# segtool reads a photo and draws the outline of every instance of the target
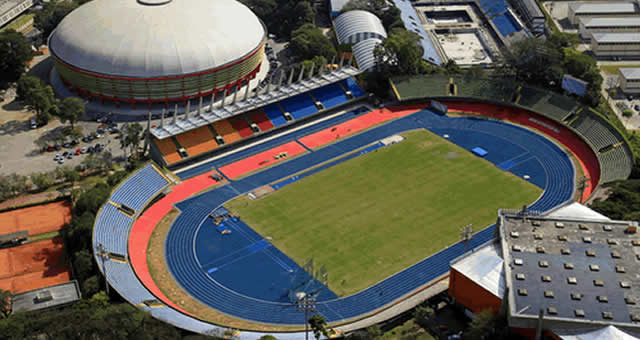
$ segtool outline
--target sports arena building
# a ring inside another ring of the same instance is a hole
[[[49,37],[49,45],[57,74],[68,89],[89,100],[109,101],[117,103],[145,104],[174,102],[231,92],[247,84],[260,71],[266,39],[266,29],[258,17],[248,8],[235,0],[199,0],[183,1],[161,0],[96,0],[85,4],[69,14]]]

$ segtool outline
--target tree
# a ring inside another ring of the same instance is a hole
[[[258,340],[277,340],[277,338],[271,335],[265,335],[259,338],[261,339]]]
[[[80,195],[75,203],[73,212],[75,216],[82,216],[86,211],[94,215],[97,213],[100,208],[107,200],[110,195],[111,188],[108,184],[102,183],[98,183],[90,189]],[[72,224],[76,218],[71,220]],[[90,221],[91,226],[94,221]]]
[[[423,73],[422,58],[423,52],[422,48],[419,44],[419,37],[416,33],[407,31],[403,29],[394,29],[386,39],[374,49],[374,55],[376,59],[376,63],[380,66],[382,73],[387,77],[400,74],[413,75]]]
[[[556,46],[541,39],[533,38],[535,39],[525,39],[514,43],[509,47],[502,51],[503,58],[500,62],[498,68],[498,73],[504,76],[515,76],[517,79],[530,84],[545,87],[549,87],[550,84],[560,84],[561,77],[565,73],[562,65],[563,55]]]
[[[379,325],[377,323],[366,328],[366,334],[368,339],[375,339],[381,336],[382,335],[382,331]]]
[[[43,86],[40,78],[33,76],[28,75],[24,75],[18,80],[17,85],[16,92],[18,99],[25,102],[31,103],[33,102],[32,97],[33,92],[39,90]]]
[[[130,155],[133,156],[133,154],[138,148],[141,140],[143,128],[139,123],[136,122],[132,124],[127,124],[122,128],[120,136],[120,145],[124,152],[125,150],[125,159],[127,159],[126,153],[126,149],[130,147]]]
[[[63,124],[69,122],[73,131],[74,125],[77,121],[85,112],[85,105],[82,99],[75,97],[69,97],[64,99],[61,105],[58,116],[60,120]]]
[[[78,251],[73,254],[73,267],[78,281],[83,282],[95,273],[95,269],[93,257],[91,253],[88,249],[83,249]]]
[[[48,37],[62,20],[67,15],[78,6],[75,2],[67,1],[50,1],[43,4],[43,9],[37,12],[34,18],[34,26],[41,31],[43,36]]]
[[[6,319],[9,315],[11,311],[11,301],[10,301],[12,294],[8,291],[7,291],[0,289],[0,315],[4,316],[2,317]]]
[[[311,59],[317,56],[322,56],[329,60],[336,54],[335,48],[329,39],[324,35],[320,29],[311,24],[305,24],[292,32],[292,38],[289,45],[299,58],[303,59]]]
[[[31,180],[34,185],[39,189],[37,190],[43,190],[49,187],[53,184],[53,180],[52,175],[46,172],[41,172],[43,173],[33,173],[31,176]]]
[[[0,87],[7,87],[9,83],[18,81],[26,69],[28,61],[32,59],[33,53],[31,46],[27,39],[21,34],[12,29],[8,29],[0,33]]]
[[[424,328],[428,327],[429,320],[435,315],[435,311],[431,308],[427,306],[423,305],[420,305],[414,309],[413,314],[414,319],[415,319],[417,324]]]
[[[91,246],[91,240],[95,215],[89,211],[85,211],[81,216],[74,216],[68,226],[63,231],[63,235],[70,252],[74,253],[84,250],[89,250]],[[90,275],[81,268],[79,275]],[[84,252],[78,255],[84,255]]]
[[[93,275],[85,280],[82,284],[81,287],[83,295],[88,296],[96,293],[101,289],[101,285],[102,279],[99,275]]]
[[[326,322],[323,316],[318,314],[311,316],[308,321],[316,339],[321,339],[319,338],[323,335],[327,337],[328,337],[328,333],[326,327]]]
[[[492,311],[487,309],[480,312],[476,314],[472,321],[471,321],[465,334],[465,339],[478,340],[490,339],[494,339],[493,335],[496,322],[496,316]]]
[[[74,183],[77,182],[80,178],[79,172],[69,166],[65,166],[63,169],[64,178],[66,182],[70,182],[72,187],[76,184]]]
[[[30,108],[36,112],[36,118],[39,125],[46,125],[51,118],[51,116],[57,114],[58,109],[57,106],[57,101],[54,94],[52,87],[48,85],[43,87],[36,89],[32,92],[31,99],[28,100],[27,104]]]

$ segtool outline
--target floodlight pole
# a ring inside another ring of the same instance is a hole
[[[580,180],[580,195],[579,200],[578,198],[579,203],[583,203],[583,198],[584,190],[586,189],[587,183],[589,180],[590,179],[585,176],[583,176]]]
[[[465,246],[464,252],[465,254],[468,250],[468,242],[472,239],[473,235],[473,229],[472,224],[467,224],[469,225],[464,226],[460,234],[461,239],[464,243],[464,248]]]
[[[317,310],[316,301],[315,297],[308,296],[310,294],[306,294],[297,301],[297,311],[305,311],[305,340],[308,340],[308,322],[309,318],[308,316],[309,312],[316,312]]]
[[[105,280],[105,286],[107,297],[109,297],[109,286],[107,278],[107,270],[105,265],[105,261],[108,257],[108,254],[105,249],[102,243],[99,243],[97,247],[98,249],[97,255],[99,255],[101,259],[102,263],[103,272]]]

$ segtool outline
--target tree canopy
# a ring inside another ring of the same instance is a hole
[[[78,3],[75,1],[50,1],[43,4],[43,9],[37,12],[34,18],[34,26],[42,32],[43,36],[48,37],[62,20],[72,11],[78,7]]]
[[[374,53],[377,63],[380,67],[382,73],[388,76],[400,74],[411,75],[420,74],[425,72],[426,65],[422,58],[423,52],[422,48],[419,44],[419,37],[416,33],[407,31],[404,29],[394,29],[382,43],[375,48]]]
[[[27,66],[27,62],[31,60],[33,56],[33,53],[30,42],[21,34],[12,29],[8,29],[0,33],[0,87],[6,88],[10,83],[18,81],[25,71]]]
[[[307,60],[312,59],[317,56],[322,56],[330,60],[336,54],[336,50],[330,40],[324,35],[320,29],[311,24],[305,24],[292,32],[292,38],[290,42],[290,46],[297,56],[303,60]]]
[[[282,37],[290,37],[292,31],[307,23],[314,23],[315,12],[309,0],[239,0],[249,7],[264,22],[267,27],[268,31]]]
[[[82,99],[75,97],[69,97],[64,99],[60,107],[58,115],[59,119],[63,123],[69,122],[73,130],[74,125],[78,120],[85,112],[85,105]]]

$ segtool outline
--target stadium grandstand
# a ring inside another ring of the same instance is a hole
[[[229,105],[204,108],[200,105],[195,112],[187,113],[183,119],[178,120],[174,114],[172,122],[165,123],[164,110],[162,112],[160,125],[151,129],[153,137],[151,153],[158,164],[174,166],[229,150],[229,146],[241,141],[289,126],[313,117],[322,115],[362,99],[365,94],[350,76],[359,73],[357,69],[342,64],[352,62],[342,59],[336,63],[335,59],[330,65],[336,65],[336,70],[304,70],[303,66],[298,69],[292,69],[288,72],[289,80],[284,79],[284,74],[276,85],[269,85],[262,91],[257,91],[249,98],[247,87],[244,98]],[[295,71],[299,74],[297,81],[292,80]]]
[[[565,126],[575,132],[588,143],[597,155],[601,167],[600,183],[606,183],[628,177],[631,171],[633,160],[633,155],[625,134],[620,131],[599,113],[592,109],[584,107],[573,99],[545,90],[519,84],[511,80],[495,79],[477,79],[466,77],[436,76],[422,79],[416,78],[398,78],[391,80],[396,96],[401,100],[432,98],[436,98],[448,101],[455,100],[475,99],[490,102],[507,104],[516,108],[521,108],[540,115]]]
[[[35,2],[32,0],[0,0],[0,27],[5,25],[25,11],[32,7]]]

